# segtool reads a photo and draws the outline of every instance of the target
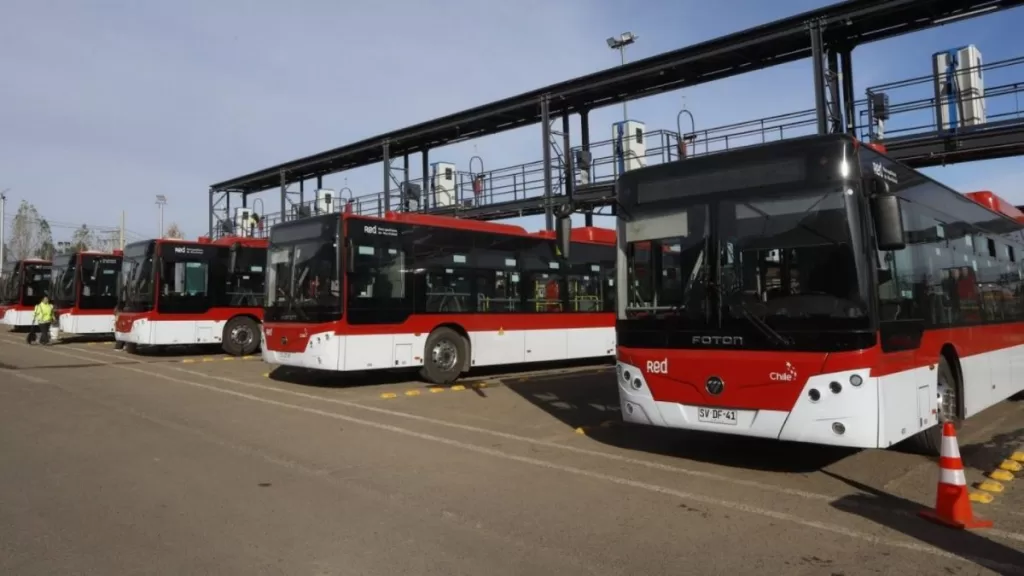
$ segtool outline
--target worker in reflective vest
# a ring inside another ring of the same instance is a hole
[[[34,324],[27,341],[31,344],[34,339],[35,331],[39,331],[39,338],[40,344],[46,345],[50,343],[50,327],[54,319],[54,308],[48,297],[44,295],[41,300],[34,308]]]

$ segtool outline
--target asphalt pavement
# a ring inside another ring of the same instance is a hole
[[[1024,487],[1008,481],[990,503],[974,503],[974,513],[996,522],[992,529],[961,533],[928,523],[916,514],[934,501],[938,469],[934,460],[896,450],[855,451],[621,425],[610,365],[545,366],[530,372],[480,372],[453,387],[432,387],[401,374],[336,375],[270,368],[257,358],[229,359],[209,351],[175,350],[137,356],[114,350],[110,343],[63,343],[48,347],[25,345],[22,335],[3,332],[0,343],[0,575],[89,574],[485,575],[656,574],[1024,574]],[[968,421],[958,437],[970,484],[977,482],[1024,442],[1024,402],[1005,402]]]

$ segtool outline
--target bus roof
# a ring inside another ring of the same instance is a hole
[[[512,235],[548,238],[556,238],[555,232],[546,230],[531,233],[521,226],[484,221],[468,220],[455,217],[389,211],[384,218],[349,215],[344,216],[362,219],[381,220],[429,226],[453,228],[460,230]],[[572,229],[571,239],[573,242],[592,243],[614,245],[616,231],[609,229],[594,227],[581,227]]]
[[[244,247],[251,248],[266,248],[269,241],[265,238],[258,238],[238,236],[227,236],[212,240],[205,236],[201,236],[196,240],[192,240],[172,238],[162,238],[154,240],[159,243],[169,243],[210,245],[221,246],[230,246],[237,243]]]
[[[491,222],[468,220],[453,217],[390,211],[385,214],[383,220],[403,223],[452,228],[469,231],[487,232],[503,234],[528,235],[527,231],[521,226]]]
[[[86,249],[88,250],[77,250],[67,253],[73,255],[77,254],[84,255],[109,256],[119,257],[123,255],[123,251],[119,249],[116,249],[112,251],[92,250]]]
[[[1003,215],[1020,223],[1024,224],[1024,213],[1018,207],[989,191],[968,192],[964,195],[992,211]]]
[[[589,243],[609,245],[616,245],[616,231],[611,229],[595,227],[580,227],[571,229],[570,238],[572,242],[583,243]],[[553,239],[557,237],[555,231],[541,230],[530,235],[544,238]]]

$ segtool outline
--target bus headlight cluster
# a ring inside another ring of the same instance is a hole
[[[628,385],[635,390],[641,390],[643,387],[643,382],[639,374],[634,375],[630,369],[626,368],[621,364],[617,364],[617,369],[619,380]]]

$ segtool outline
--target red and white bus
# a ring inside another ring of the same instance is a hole
[[[220,344],[228,354],[239,356],[253,354],[260,345],[260,324],[263,313],[264,275],[267,243],[265,239],[228,237],[212,241],[202,238],[198,241],[167,239],[150,240],[130,244],[124,249],[120,293],[115,323],[116,347],[133,351],[136,347],[205,344]]]
[[[122,263],[121,250],[110,253],[91,251],[77,251],[69,253],[56,255],[53,260],[50,299],[57,311],[60,333],[72,335],[109,335],[114,333],[114,313],[117,302],[118,278]]]
[[[575,229],[573,257],[568,261],[556,255],[554,232],[528,233],[518,226],[405,213],[389,213],[383,219],[336,213],[277,225],[270,232],[263,357],[268,363],[336,371],[419,368],[422,376],[433,383],[450,383],[472,367],[614,356],[614,231],[596,228]]]
[[[2,286],[0,290],[0,307],[3,323],[16,329],[29,328],[34,322],[34,308],[50,288],[51,276],[51,261],[36,259],[25,259],[9,264],[4,270]]]
[[[623,417],[626,422],[848,447],[885,448],[909,439],[921,449],[935,453],[941,443],[939,423],[963,420],[1024,390],[1024,215],[985,192],[972,200],[844,135],[801,138],[644,168],[624,174],[618,182],[618,383]]]

